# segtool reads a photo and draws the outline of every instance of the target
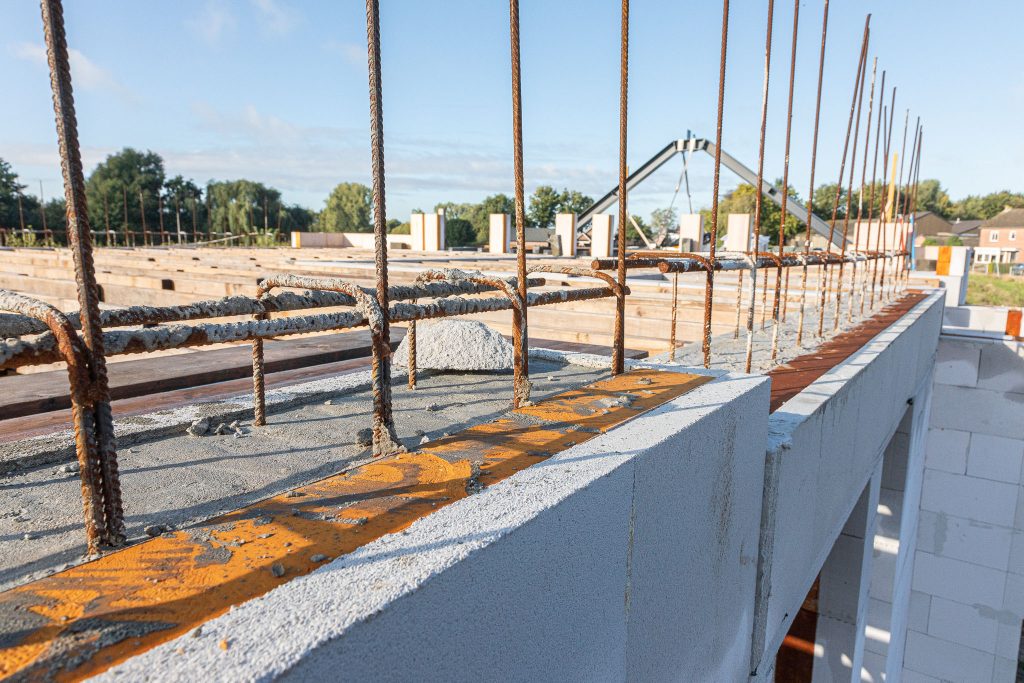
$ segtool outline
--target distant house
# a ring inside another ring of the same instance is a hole
[[[979,243],[979,227],[983,221],[979,220],[959,220],[959,219],[951,225],[951,230],[952,234],[960,238],[964,246],[977,247]]]
[[[1002,212],[991,218],[982,222],[979,226],[979,252],[993,254],[996,262],[1024,262],[1024,208],[1013,208],[1007,207]]]

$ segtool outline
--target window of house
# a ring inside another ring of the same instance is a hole
[[[990,241],[995,242],[999,241],[998,240],[999,234],[997,230],[993,230],[991,231],[990,232]]]
[[[1017,235],[1016,231],[1010,231],[1008,235],[1008,240],[1012,242],[1017,240]]]

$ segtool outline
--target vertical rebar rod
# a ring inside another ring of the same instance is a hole
[[[366,0],[371,149],[372,191],[374,219],[374,246],[376,277],[376,298],[382,317],[379,335],[371,335],[373,350],[373,372],[376,376],[373,386],[373,455],[384,455],[401,449],[395,433],[392,414],[391,377],[391,360],[388,289],[387,239],[384,154],[379,14],[378,0]]]
[[[627,162],[628,78],[629,32],[629,0],[622,0],[621,5],[620,40],[620,86],[619,109],[619,179],[618,192],[617,279],[619,287],[624,290],[626,282],[625,254],[626,250],[626,234],[628,217]],[[624,371],[624,349],[625,301],[624,297],[616,297],[613,345],[612,373],[618,374]]]
[[[723,0],[723,14],[721,32],[720,65],[717,107],[716,140],[713,180],[712,212],[709,251],[709,267],[706,273],[702,346],[704,368],[710,368],[711,358],[711,340],[714,278],[718,231],[718,218],[722,131],[729,15],[729,0]]]
[[[852,145],[852,149],[843,226],[842,241],[840,249],[840,260],[838,273],[836,277],[836,292],[835,309],[833,319],[833,331],[838,330],[839,326],[846,250],[852,205],[852,193],[856,167],[857,153],[864,87],[866,76],[867,42],[861,56],[862,61],[860,66],[861,74],[857,103],[856,120]],[[853,250],[856,251],[856,244]]]
[[[861,79],[869,34],[870,13],[866,17],[850,109],[844,141],[844,145],[833,204],[828,241],[826,248],[830,254],[834,245],[835,230],[850,140],[857,100],[858,91]],[[826,282],[829,271],[827,258],[819,268],[819,302],[817,335],[820,339],[823,334],[827,289]]]
[[[158,205],[159,233],[160,231],[161,246],[165,246],[167,243],[167,237],[164,224],[163,205],[162,196],[158,190],[157,195]]]
[[[115,546],[124,543],[123,511],[103,342],[103,333],[100,321],[99,296],[92,255],[92,240],[88,219],[85,185],[80,150],[61,0],[42,0],[41,9],[50,75],[64,187],[69,241],[73,257],[81,322],[81,336],[84,343],[89,387],[86,393],[90,402],[84,405],[87,449],[86,457],[80,456],[80,462],[88,462],[90,471],[82,473],[83,483],[90,477],[101,484],[103,501],[104,527],[101,537],[89,539],[90,550],[96,550],[99,543]]]
[[[780,204],[780,219],[778,243],[778,254],[781,260],[784,254],[789,178],[789,169],[795,75],[799,22],[799,8],[800,0],[794,0],[793,24],[791,46],[791,56],[787,107],[782,196]],[[782,269],[781,265],[777,268],[772,315],[774,325],[772,333],[771,352],[771,362],[777,361],[780,318],[780,302],[782,291]],[[786,273],[786,280],[788,284],[788,267]],[[808,224],[810,224],[810,215],[808,215]]]
[[[671,326],[670,327],[670,345],[669,360],[674,362],[676,358],[677,342],[676,338],[677,333],[678,291],[679,273],[673,273],[672,288]]]
[[[899,175],[894,174],[895,188],[895,198],[892,206],[894,231],[893,240],[893,248],[897,250],[897,232],[901,232],[901,197],[905,156],[907,136],[909,124],[909,108],[906,108],[905,121],[903,132],[901,151],[899,159]],[[898,257],[894,256],[893,265],[893,272],[890,282],[889,300],[895,296],[899,274],[898,267]]]
[[[755,217],[754,221],[751,266],[751,289],[746,328],[747,334],[745,365],[745,372],[750,373],[752,364],[754,319],[757,293],[757,258],[761,228],[762,189],[764,166],[764,155],[767,121],[774,11],[774,0],[768,0],[762,100],[757,178],[757,186],[755,194]]]
[[[877,56],[873,61],[872,76],[869,99],[869,107],[866,119],[866,129],[860,187],[858,198],[858,213],[855,228],[854,251],[861,251],[861,225],[863,217],[867,162],[870,147],[872,118],[874,110],[874,100],[877,65]],[[852,322],[855,302],[858,272],[856,258],[851,265],[851,285],[848,315],[848,320]],[[865,262],[865,271],[868,266]],[[863,294],[861,300],[863,305]]]
[[[889,163],[893,130],[896,89],[895,85],[892,90],[890,105],[887,107],[888,121],[886,128],[886,141],[884,145],[883,162],[882,196],[880,202],[880,228],[882,244],[882,251],[885,255],[883,259],[878,288],[879,294],[879,303],[885,300],[885,279],[889,257],[887,253],[887,242],[888,238],[887,231],[888,192],[889,174]]]
[[[804,253],[805,257],[810,254],[811,236],[813,212],[814,181],[819,128],[821,99],[829,9],[829,0],[825,0],[823,15],[816,100],[810,169],[809,190],[806,208],[807,220]],[[801,288],[797,336],[796,341],[797,348],[802,345],[807,295],[808,267],[806,262],[802,265]]]
[[[44,197],[42,180],[39,180],[40,196],[40,215],[44,241],[49,241],[49,231],[45,209],[45,197]]]
[[[106,236],[106,246],[110,247],[112,243],[111,237],[112,235],[110,225],[107,196],[105,192],[103,195],[104,213]]]
[[[20,230],[24,233],[25,229],[24,215],[21,191],[19,189],[17,196],[18,209]]]
[[[517,290],[522,301],[527,301],[526,262],[526,228],[524,186],[522,118],[519,0],[510,0],[510,45],[512,88],[513,154],[514,193],[517,247]],[[523,305],[520,310],[513,309],[512,317],[514,364],[513,391],[513,407],[517,408],[529,402],[530,393],[528,347],[528,319],[527,306]],[[616,320],[620,319],[620,312],[616,309]]]
[[[883,104],[884,98],[886,71],[883,70],[879,91],[879,106],[876,124],[876,132],[872,168],[871,186],[868,213],[868,230],[867,243],[870,248],[870,228],[874,219],[875,209],[875,198],[877,175],[878,154],[882,137],[884,133],[884,116],[885,108]],[[875,287],[878,273],[878,263],[880,259],[876,257],[872,264],[870,295],[868,310],[872,310],[874,306]],[[879,252],[882,221],[879,214],[878,229],[875,238],[875,253]],[[861,316],[864,312],[864,295],[862,295],[861,306]],[[867,266],[865,266],[865,290],[867,287]]]
[[[197,200],[194,194],[192,197],[192,209],[191,214],[192,222],[193,244],[198,242],[197,204]]]
[[[122,185],[123,205],[123,220],[126,246],[128,246],[130,242],[131,246],[134,246],[134,236],[130,241],[129,239],[128,205],[127,204],[127,189],[125,185]]]
[[[920,118],[918,115],[915,125],[913,142],[911,146],[911,157],[907,174],[907,187],[905,187],[901,209],[901,214],[903,218],[901,222],[901,252],[909,252],[910,248],[909,241],[911,237],[908,229],[912,227],[913,217],[909,215],[910,203],[910,185],[915,171],[917,140],[920,129]],[[902,253],[900,257],[900,276],[897,280],[897,285],[905,284],[909,271],[910,260],[908,255]]]

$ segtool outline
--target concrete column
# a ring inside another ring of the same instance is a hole
[[[424,232],[425,214],[421,213],[412,213],[410,217],[410,228],[411,248],[415,251],[423,251],[425,247]]]
[[[573,213],[558,213],[555,218],[555,234],[559,242],[562,256],[572,257],[576,257],[576,234],[577,216]]]
[[[445,217],[443,213],[430,213],[424,215],[424,227],[423,231],[424,237],[424,251],[443,251],[446,245],[445,232]]]
[[[698,213],[696,214],[681,214],[679,221],[679,234],[680,238],[679,247],[679,251],[684,252],[702,251],[708,247],[704,243],[704,233],[703,216]]]
[[[591,254],[592,258],[609,258],[612,254],[612,238],[615,231],[615,217],[610,214],[598,214],[593,217],[591,225]]]
[[[508,214],[489,214],[489,253],[494,254],[511,254],[511,216]]]
[[[964,306],[966,296],[969,271],[973,249],[968,247],[958,246],[939,246],[938,251],[938,258],[936,264],[936,274],[945,286],[946,294],[945,303],[946,307]]]
[[[812,680],[816,682],[833,682],[844,681],[859,683],[864,651],[865,629],[873,554],[872,548],[877,511],[882,469],[880,461],[878,466],[865,487],[821,570],[814,664]]]
[[[727,217],[727,232],[725,236],[724,247],[724,251],[733,251],[744,252],[749,250],[751,235],[752,214],[745,214],[729,214]]]

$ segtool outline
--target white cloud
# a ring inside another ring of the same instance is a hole
[[[264,28],[272,34],[281,35],[289,33],[298,23],[297,15],[291,8],[287,8],[281,5],[275,0],[250,0],[251,4],[258,10]]]
[[[208,0],[198,15],[186,20],[186,25],[192,33],[211,45],[217,45],[226,33],[234,28],[236,21],[235,17],[226,4],[217,0]]]
[[[325,51],[342,56],[343,61],[353,66],[366,68],[367,64],[366,46],[348,42],[329,41],[322,46]]]
[[[134,98],[129,89],[115,79],[111,72],[96,64],[77,49],[69,48],[68,51],[73,87],[85,90],[108,91]],[[44,66],[47,66],[47,55],[45,47],[41,44],[22,42],[10,46],[11,53],[17,58]]]

